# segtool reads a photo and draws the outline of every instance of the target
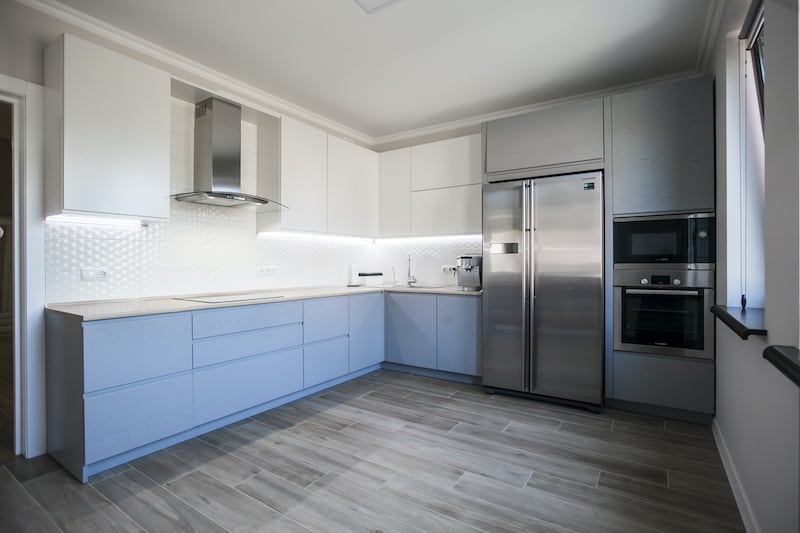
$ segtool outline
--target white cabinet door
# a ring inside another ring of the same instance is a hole
[[[380,237],[405,237],[411,235],[410,147],[386,152],[380,153]]]
[[[374,237],[379,236],[379,215],[380,193],[379,183],[380,179],[380,157],[378,153],[359,146],[355,146],[355,163],[354,220],[354,233],[359,236]]]
[[[411,190],[416,191],[481,183],[481,134],[467,136],[419,145],[411,148]]]
[[[327,230],[327,136],[325,132],[290,118],[282,117],[281,125],[281,203],[289,207],[281,212],[281,228],[322,233]]]
[[[411,210],[412,236],[476,234],[482,233],[482,200],[481,196],[482,184],[412,192]]]
[[[49,90],[46,103],[47,159],[47,215],[63,213],[117,215],[157,220],[169,219],[170,169],[170,77],[168,73],[65,33],[45,51],[45,83]]]
[[[334,234],[350,235],[354,233],[354,199],[355,147],[352,143],[328,134],[327,161],[327,231]]]

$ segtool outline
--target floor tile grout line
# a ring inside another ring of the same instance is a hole
[[[630,443],[609,441],[605,443],[623,448],[629,448],[639,452],[651,453],[667,458],[675,458],[700,463],[706,466],[718,468],[721,472],[725,472],[720,464],[712,463],[701,459],[689,457],[680,454],[670,453],[654,450],[642,446],[638,446]],[[588,439],[592,441],[602,441],[602,438],[584,435],[573,434],[566,431],[561,434]],[[626,461],[633,462],[639,464],[645,464],[638,461],[632,461],[626,458]],[[511,421],[511,424],[524,425],[520,423]],[[602,455],[608,455],[601,452],[593,452]],[[704,448],[700,448],[701,450],[710,451]]]
[[[25,485],[21,482],[3,465],[0,468],[5,469],[13,481],[18,484],[25,494],[33,501],[36,506],[51,523],[55,526],[57,530],[64,532],[64,529],[60,527],[52,516],[44,507],[34,495],[29,491]]]

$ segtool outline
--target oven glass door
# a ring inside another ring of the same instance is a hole
[[[684,290],[655,290],[622,288],[621,301],[621,342],[625,345],[654,346],[687,350],[704,350],[705,344],[704,334],[706,318],[704,289]]]

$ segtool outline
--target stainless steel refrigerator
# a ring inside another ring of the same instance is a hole
[[[488,184],[483,189],[483,327],[482,364],[483,384],[490,389],[504,389],[558,399],[597,405],[602,404],[603,354],[603,199],[602,172],[591,172],[571,175]]]

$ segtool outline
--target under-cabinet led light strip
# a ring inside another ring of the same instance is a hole
[[[288,232],[276,231],[274,232],[264,232],[258,233],[258,237],[263,239],[276,238],[290,240],[313,240],[332,241],[357,244],[406,244],[411,245],[415,243],[428,242],[438,242],[471,241],[482,238],[480,234],[472,235],[437,236],[415,237],[385,238],[372,238],[345,236],[325,234],[300,232]]]
[[[99,225],[125,227],[136,229],[140,228],[144,225],[141,220],[120,218],[100,217],[84,215],[60,214],[62,215],[53,215],[46,218],[44,222],[49,223],[83,224],[92,225]]]

